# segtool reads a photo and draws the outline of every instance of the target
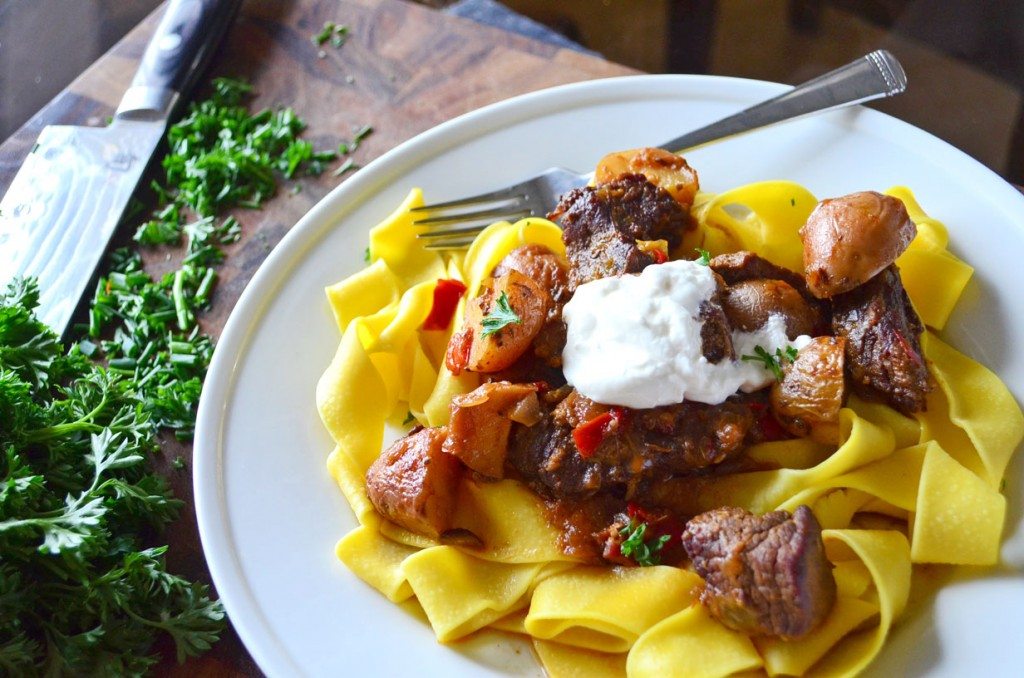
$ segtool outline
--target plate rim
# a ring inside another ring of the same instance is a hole
[[[202,549],[212,580],[234,629],[261,670],[270,675],[304,675],[278,637],[246,580],[232,532],[231,521],[224,493],[223,456],[225,414],[239,368],[270,300],[301,260],[305,252],[384,185],[389,174],[403,174],[404,169],[460,143],[486,135],[507,119],[520,120],[546,115],[553,107],[568,109],[585,106],[592,101],[608,102],[624,96],[632,89],[645,90],[645,98],[679,98],[679,93],[656,91],[674,84],[708,89],[708,95],[720,94],[749,105],[791,87],[770,81],[723,76],[688,74],[646,74],[605,78],[558,85],[511,97],[467,112],[417,134],[381,155],[315,203],[280,240],[245,286],[222,331],[208,371],[198,409],[193,448],[193,483],[194,505]],[[857,116],[880,125],[883,136],[904,135],[899,142],[919,148],[922,139],[937,155],[956,160],[958,169],[998,193],[992,202],[1008,213],[1015,202],[1018,213],[1024,210],[1024,195],[984,164],[939,137],[881,111],[856,105]]]

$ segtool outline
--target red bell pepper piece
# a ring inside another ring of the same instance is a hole
[[[591,458],[605,437],[618,427],[624,425],[629,412],[623,407],[613,407],[612,409],[576,426],[573,430],[573,440],[582,458]]]
[[[453,279],[439,279],[434,289],[432,306],[429,313],[422,326],[423,330],[431,331],[438,330],[445,330],[449,327],[458,304],[459,300],[466,291],[466,286],[460,281]]]

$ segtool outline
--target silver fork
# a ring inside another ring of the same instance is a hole
[[[835,109],[901,93],[906,89],[907,79],[900,62],[887,50],[876,50],[846,65],[804,83],[787,92],[684,135],[659,145],[662,149],[678,152],[770,125],[814,113]],[[413,223],[426,229],[416,237],[429,240],[428,249],[457,249],[465,247],[491,222],[534,216],[544,216],[554,208],[562,194],[574,188],[585,186],[593,178],[593,173],[580,174],[556,166],[526,181],[499,190],[465,198],[414,208],[414,212],[429,215]],[[470,211],[452,211],[470,207],[477,208]]]

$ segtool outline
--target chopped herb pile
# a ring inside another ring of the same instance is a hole
[[[777,380],[783,380],[783,366],[784,362],[791,362],[795,361],[798,355],[797,349],[793,346],[789,346],[784,350],[778,347],[773,355],[760,345],[756,345],[754,349],[755,355],[743,355],[741,360],[751,362],[760,362],[766,370],[771,371]]]
[[[699,256],[695,263],[706,266],[710,265],[711,256],[709,251],[705,249],[699,248],[694,248]]]
[[[667,542],[671,539],[671,535],[665,535],[649,540],[645,540],[647,528],[647,523],[630,520],[629,524],[622,528],[619,533],[623,538],[619,548],[622,555],[633,560],[640,566],[651,566],[660,564],[660,553]]]
[[[494,309],[486,316],[482,320],[482,336],[486,337],[496,333],[505,327],[510,324],[521,324],[522,320],[512,309],[506,293],[503,291],[497,300]]]
[[[226,624],[221,603],[211,600],[206,587],[167,572],[163,558],[167,547],[149,545],[160,529],[177,517],[181,503],[173,498],[165,481],[148,469],[147,457],[155,450],[157,421],[135,376],[118,369],[98,367],[77,344],[66,352],[55,334],[33,316],[39,293],[33,281],[14,281],[0,297],[0,554],[0,675],[118,675],[142,673],[160,659],[152,645],[163,632],[174,640],[179,661],[208,649]]]
[[[214,267],[224,259],[223,246],[240,240],[241,228],[235,217],[220,218],[219,214],[236,207],[256,208],[276,192],[281,178],[322,174],[326,163],[339,157],[335,151],[315,151],[311,142],[298,137],[307,125],[289,108],[251,113],[242,101],[254,91],[249,83],[227,78],[217,78],[210,98],[192,103],[184,117],[168,129],[169,153],[163,158],[164,181],[153,185],[160,204],[137,230],[134,239],[141,245],[172,245],[187,241],[180,268],[155,282],[144,272],[140,255],[124,248],[113,253],[109,273],[99,280],[90,311],[88,337],[80,346],[85,355],[104,358],[113,372],[134,379],[144,409],[158,428],[171,429],[180,440],[191,440],[200,392],[213,350],[212,341],[200,332],[196,317],[210,302],[217,275]]]

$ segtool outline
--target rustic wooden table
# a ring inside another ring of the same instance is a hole
[[[359,148],[354,159],[362,165],[414,135],[469,110],[522,93],[569,82],[634,73],[628,68],[397,0],[249,0],[209,69],[209,76],[224,75],[248,79],[258,90],[253,107],[292,106],[309,124],[306,136],[319,148],[333,148],[362,124],[371,124],[376,131]],[[50,124],[101,125],[111,115],[130,81],[161,10],[157,11],[83,74],[0,147],[0,196],[4,193],[43,127]],[[228,251],[211,309],[202,321],[206,331],[217,337],[241,292],[272,248],[306,211],[342,181],[327,174],[300,181],[301,192],[283,190],[261,210],[239,212],[245,237]],[[167,534],[171,569],[209,582],[193,511],[191,474],[173,470],[169,461],[180,455],[190,463],[191,447],[168,440],[157,464],[189,507]],[[258,668],[232,631],[207,656],[180,666],[168,661],[160,672],[169,675],[260,675]],[[328,20],[350,26],[350,39],[341,49],[320,49],[309,40]],[[177,262],[162,252],[147,259],[149,272],[159,274]]]

